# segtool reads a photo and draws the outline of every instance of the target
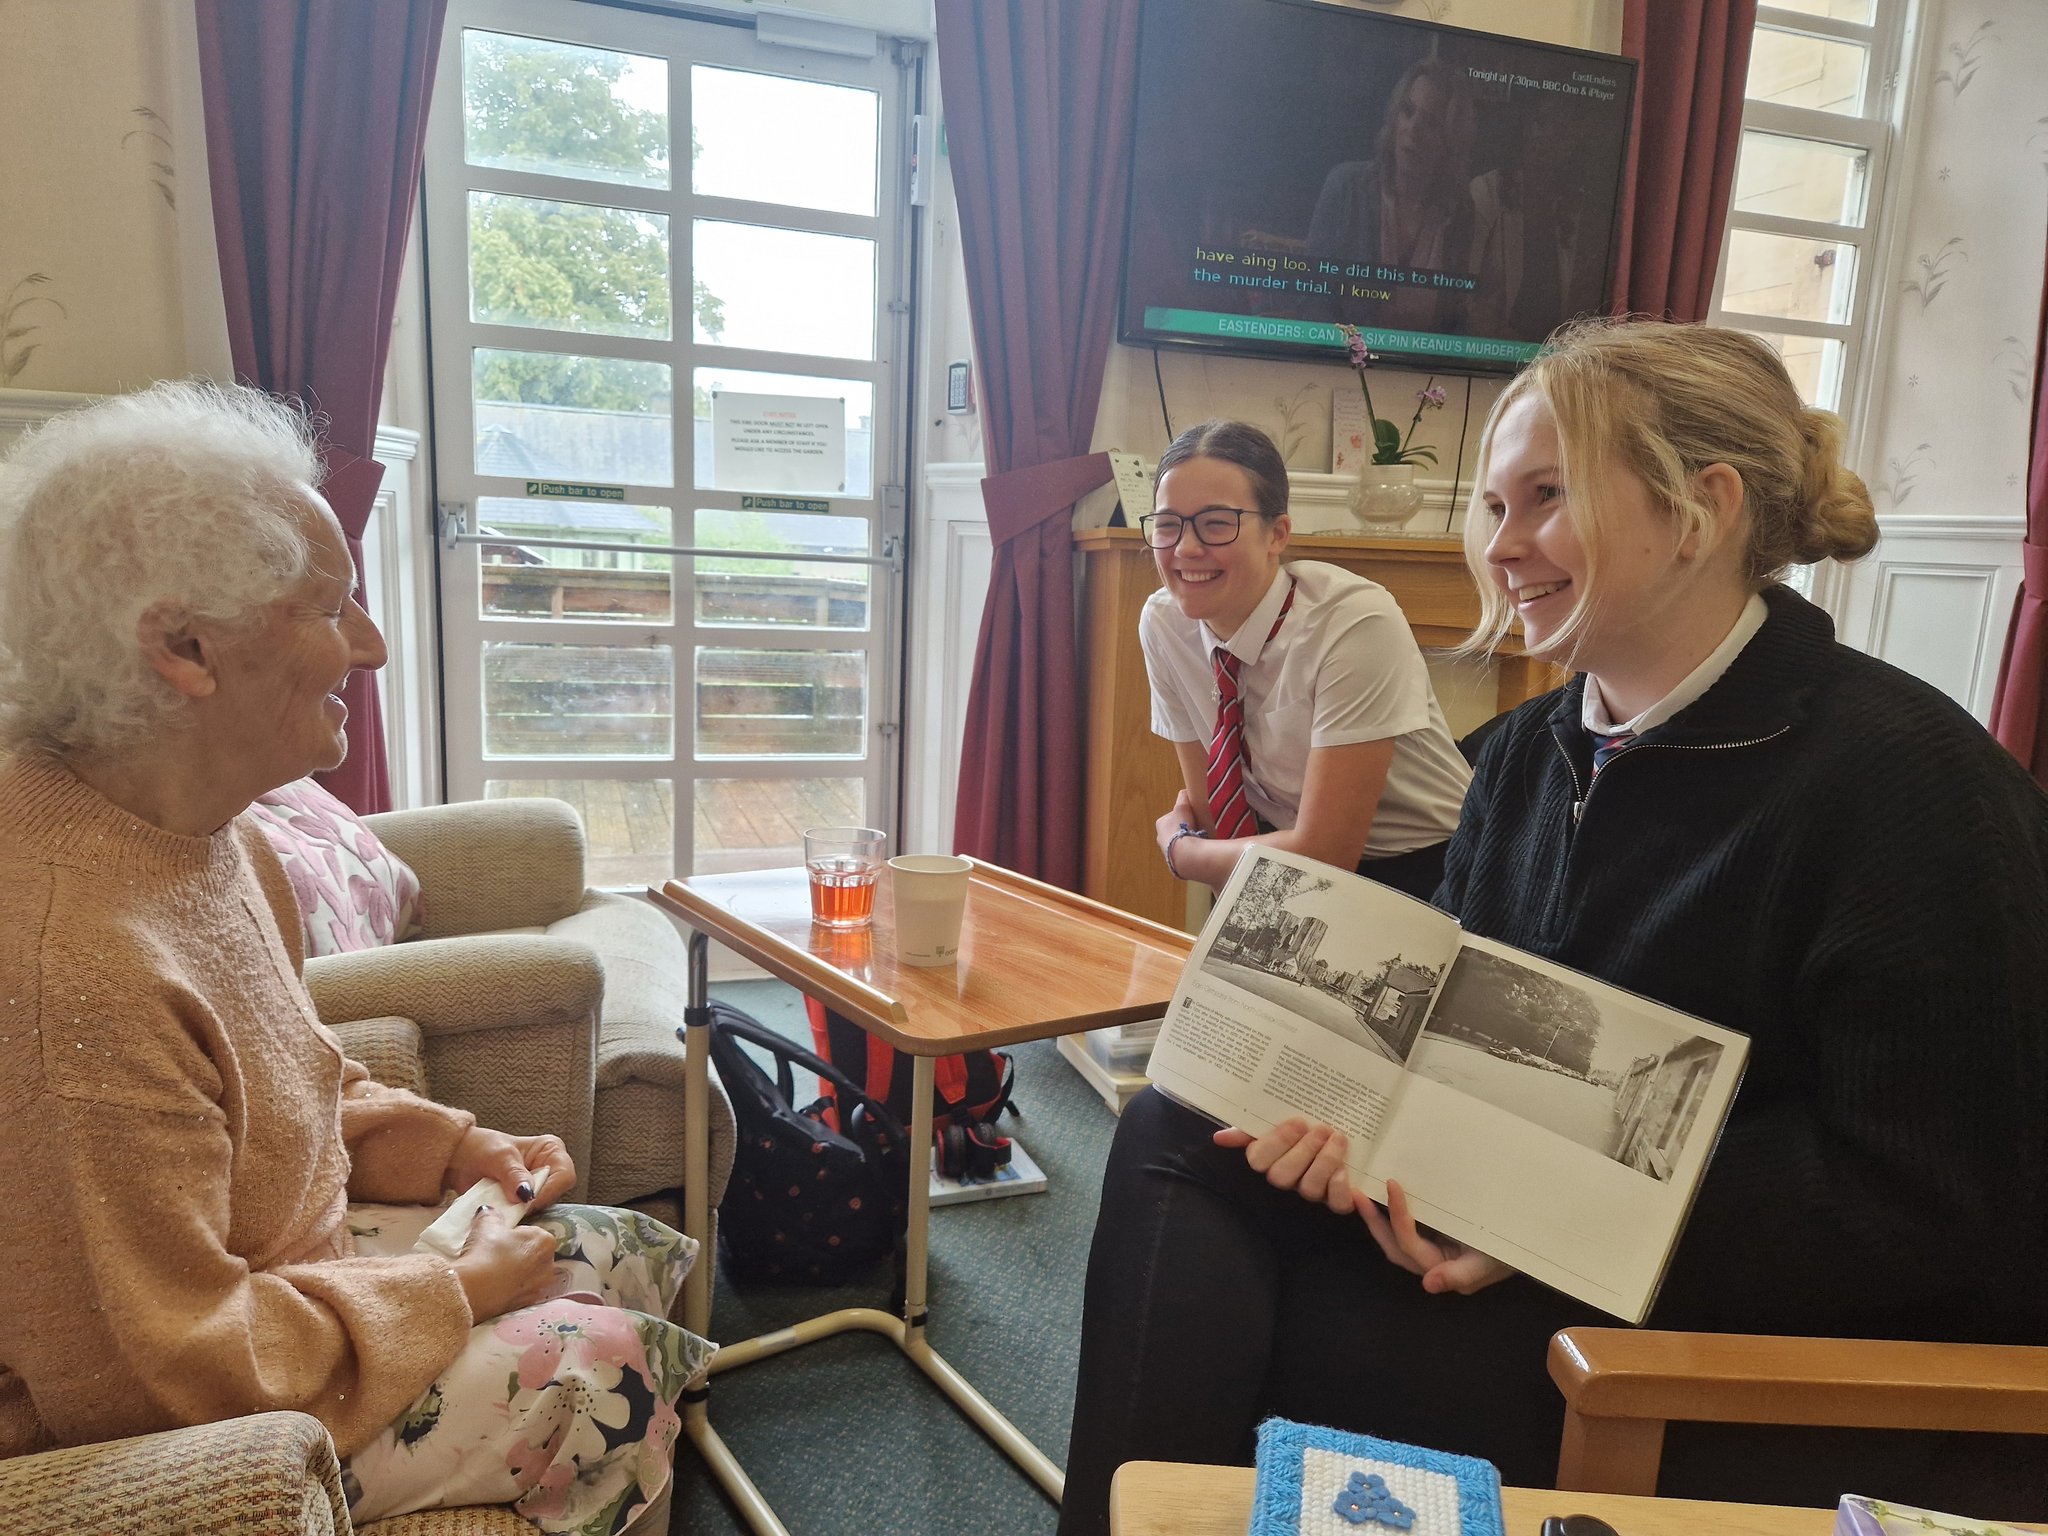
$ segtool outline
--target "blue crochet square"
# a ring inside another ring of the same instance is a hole
[[[1276,1418],[1266,1421],[1258,1431],[1257,1479],[1251,1536],[1482,1536],[1504,1536],[1498,1471],[1484,1460]]]

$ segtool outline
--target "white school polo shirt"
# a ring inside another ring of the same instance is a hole
[[[1244,703],[1247,799],[1260,818],[1279,829],[1297,821],[1309,749],[1394,738],[1396,751],[1366,846],[1367,858],[1392,856],[1440,843],[1454,832],[1470,773],[1445,724],[1414,635],[1394,598],[1376,583],[1324,562],[1298,561],[1283,565],[1258,606],[1238,629],[1226,647],[1240,659],[1239,688]],[[1187,618],[1163,589],[1146,601],[1139,627],[1151,687],[1153,732],[1171,741],[1197,742],[1206,750],[1214,728],[1218,699],[1210,652],[1220,643],[1205,623]],[[1294,605],[1269,646],[1266,639],[1285,599],[1290,575],[1297,585]]]
[[[1769,612],[1762,595],[1752,592],[1731,630],[1717,647],[1668,694],[1629,721],[1613,721],[1596,677],[1588,673],[1582,699],[1582,725],[1588,733],[1601,738],[1616,734],[1640,735],[1673,717],[1701,697],[1720,678],[1763,625]]]

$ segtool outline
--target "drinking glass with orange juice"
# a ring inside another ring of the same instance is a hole
[[[876,829],[853,827],[818,827],[803,833],[813,922],[835,929],[864,927],[872,921],[875,884],[885,848],[886,834]]]

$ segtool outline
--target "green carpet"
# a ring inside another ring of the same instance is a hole
[[[883,1337],[857,1332],[816,1343],[713,1379],[710,1420],[795,1536],[1037,1536],[1054,1531],[1057,1513],[1049,1500]],[[1114,1116],[1048,1041],[1014,1048],[1021,1119],[1005,1116],[1004,1131],[1020,1140],[1048,1175],[1048,1192],[939,1208],[931,1214],[930,1329],[932,1344],[1056,1463],[1064,1464],[1077,1352],[1082,1280]],[[831,1290],[740,1286],[720,1272],[713,1315],[713,1338],[737,1341],[840,1306],[887,1306],[890,1275],[885,1261],[863,1282]],[[718,1536],[747,1530],[687,1444],[678,1450],[673,1532]],[[799,994],[776,981],[715,986],[714,994],[809,1045]],[[808,1093],[811,1079],[799,1073],[798,1093]]]

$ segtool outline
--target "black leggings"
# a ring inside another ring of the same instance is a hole
[[[1214,1146],[1212,1122],[1148,1088],[1126,1106],[1110,1154],[1090,1260],[1060,1536],[1105,1534],[1110,1480],[1119,1464],[1135,1459],[1250,1465],[1257,1422],[1273,1414],[1487,1458],[1511,1486],[1553,1486],[1564,1404],[1545,1367],[1548,1340],[1557,1329],[1615,1320],[1518,1275],[1468,1297],[1424,1294],[1418,1279],[1384,1259],[1357,1216],[1340,1216],[1266,1184],[1239,1152]],[[1667,1437],[1660,1491],[1669,1496],[1831,1506],[1845,1490],[1968,1513],[2038,1513],[2045,1448],[2036,1436],[1908,1434],[1673,1423]]]
[[[1546,1340],[1557,1328],[1597,1320],[1592,1310],[1518,1276],[1471,1297],[1432,1296],[1382,1256],[1358,1216],[1342,1217],[1266,1184],[1239,1152],[1213,1146],[1214,1123],[1149,1089],[1126,1106],[1111,1151],[1089,1266],[1061,1536],[1106,1532],[1109,1483],[1116,1467],[1130,1458],[1249,1465],[1256,1424],[1270,1413],[1488,1457],[1511,1483],[1548,1486],[1554,1476],[1563,1405],[1544,1368]]]

